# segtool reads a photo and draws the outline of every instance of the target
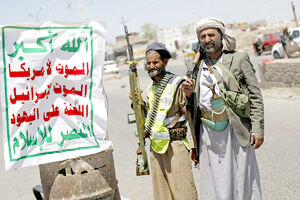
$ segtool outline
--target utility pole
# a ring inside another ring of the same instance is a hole
[[[294,4],[294,0],[289,0],[291,1],[292,11],[293,9],[294,18],[296,25],[297,28],[299,26],[297,17]]]
[[[85,22],[87,21],[87,18],[84,4],[83,0],[78,0],[78,5],[80,12],[81,20]]]
[[[269,14],[268,9],[268,1],[266,0],[264,0],[264,5],[265,13],[265,17],[266,23],[270,22]]]

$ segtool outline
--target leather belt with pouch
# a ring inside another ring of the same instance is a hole
[[[216,122],[227,120],[228,118],[226,111],[221,113],[217,113],[210,110],[201,109],[200,111],[201,113],[201,118],[204,118],[211,121]]]
[[[216,111],[212,111],[206,110],[201,109],[201,120],[203,124],[211,130],[219,132],[225,130],[229,123],[228,117],[225,109]]]
[[[177,128],[169,129],[170,136],[170,140],[172,141],[181,140],[185,139],[187,134],[186,135],[187,131],[187,127],[183,127],[185,128]]]

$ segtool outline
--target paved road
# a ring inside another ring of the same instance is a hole
[[[264,145],[257,152],[257,157],[261,175],[264,200],[295,200],[300,199],[300,156],[300,147],[299,143],[300,139],[300,120],[299,116],[300,110],[300,96],[296,96],[293,92],[293,90],[281,89],[281,93],[274,90],[263,90],[265,106],[265,112],[266,140]],[[130,104],[128,97],[129,89],[127,70],[127,66],[121,66],[121,75],[104,75],[105,87],[109,102],[109,110],[108,131],[110,139],[113,143],[114,147],[114,155],[116,174],[119,182],[119,186],[122,196],[132,200],[138,200],[142,199],[149,200],[153,199],[152,190],[151,176],[145,176],[137,177],[135,174],[135,167],[137,140],[135,136],[135,125],[127,125],[127,113],[131,113]],[[3,154],[0,154],[0,200],[29,200],[34,199],[31,189],[35,185],[40,183],[38,167],[30,167],[9,171],[4,171],[4,163]],[[169,70],[180,75],[184,75],[186,69],[180,56],[176,61],[170,60],[168,67]],[[139,71],[141,88],[145,89],[149,79],[143,68],[141,62]],[[254,57],[250,54],[253,63],[256,69],[258,65],[264,58],[268,58],[271,56]],[[199,177],[199,170],[194,169],[196,182]]]
[[[300,96],[299,89],[297,95],[294,90],[286,89],[275,89],[271,90],[263,90],[265,109],[265,144],[257,151],[257,158],[260,170],[263,194],[264,199],[269,200],[293,200],[300,199],[300,171],[299,167],[300,163],[300,147],[299,143],[300,139],[300,119],[299,115],[300,111]],[[119,180],[119,186],[122,195],[133,200],[146,199],[153,199],[152,192],[151,178],[149,176],[135,177],[135,158],[136,139],[134,135],[134,126],[126,124],[126,114],[131,111],[129,108],[128,94],[129,90],[127,72],[127,66],[122,66],[121,72],[122,76],[119,79],[107,80],[105,84],[107,89],[110,106],[109,125],[110,137],[114,144],[114,154],[117,176]],[[174,61],[171,60],[167,67],[170,71],[183,76],[186,70],[181,59]],[[264,59],[270,59],[271,55],[267,55],[260,57],[255,57],[250,51],[249,55],[256,70],[256,75],[260,78],[258,66]],[[139,72],[141,88],[145,89],[149,80],[141,62]],[[194,168],[194,177],[197,181],[200,177],[199,169]]]

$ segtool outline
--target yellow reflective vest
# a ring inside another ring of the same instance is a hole
[[[150,135],[151,147],[155,152],[163,154],[167,151],[169,145],[170,139],[169,131],[166,126],[173,120],[175,116],[167,118],[167,114],[171,107],[173,102],[176,91],[183,79],[179,76],[173,75],[173,76],[166,85],[159,100],[159,103],[157,109],[157,113],[153,122]],[[155,99],[155,93],[158,85],[151,83],[147,89],[147,94],[149,101],[149,106],[148,115],[145,122],[146,129],[150,124],[150,120],[149,113],[153,112],[154,103]],[[183,141],[187,148],[189,149],[189,145],[186,137]],[[182,115],[178,121],[186,121],[185,117],[186,116]],[[187,126],[185,122],[183,127]]]

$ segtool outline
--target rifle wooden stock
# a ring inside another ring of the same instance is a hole
[[[194,49],[195,53],[193,60],[193,67],[191,70],[188,65],[187,67],[187,71],[186,76],[189,78],[194,78],[196,77],[192,77],[196,74],[194,73],[198,66],[200,62],[201,54],[200,47],[201,49],[199,41],[196,49]]]
[[[199,60],[201,55],[199,51],[197,51],[194,58],[193,62],[194,64],[198,64]]]

